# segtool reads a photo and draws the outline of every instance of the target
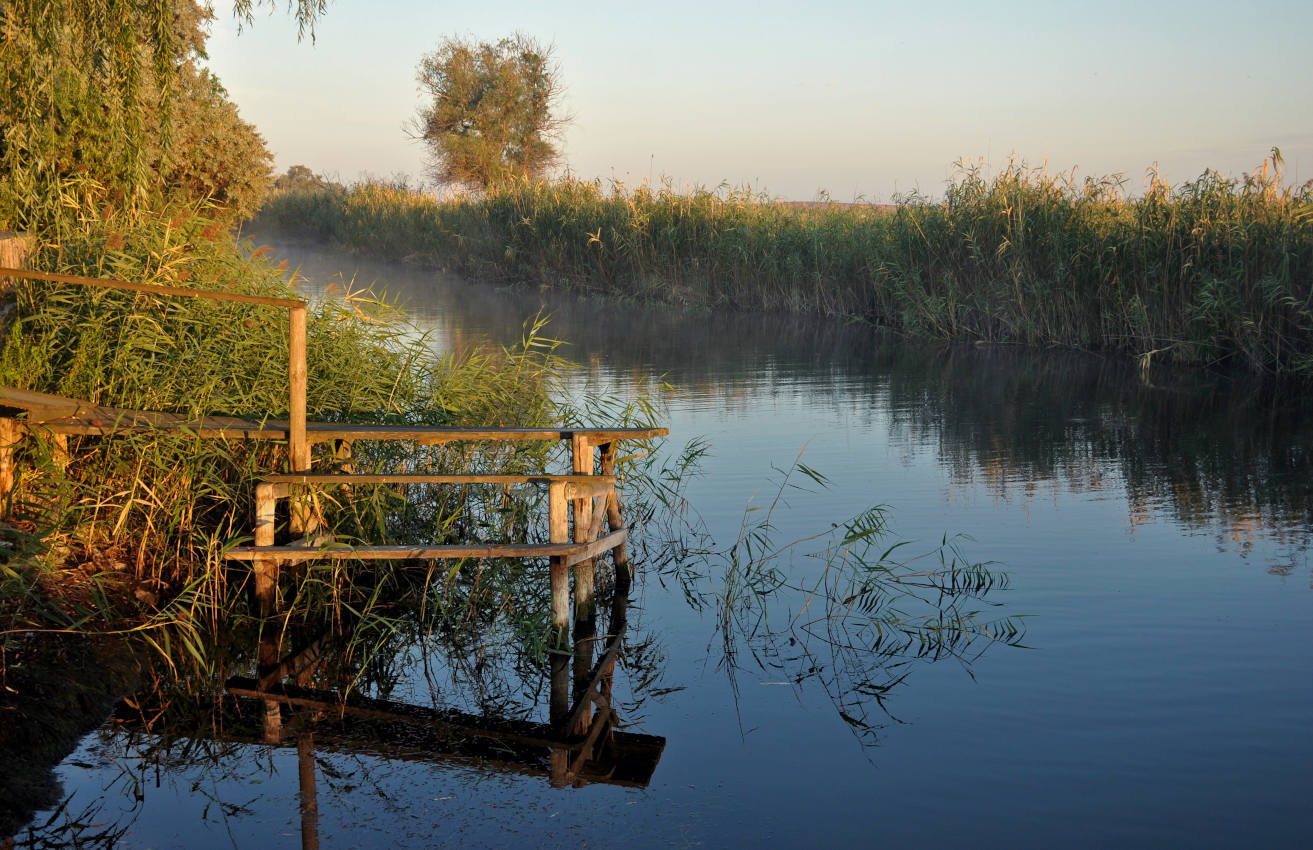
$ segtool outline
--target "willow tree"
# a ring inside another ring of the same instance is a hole
[[[204,28],[213,14],[197,0],[5,0],[0,3],[0,227],[39,228],[78,197],[93,196],[124,206],[150,206],[172,190],[206,195],[239,215],[248,213],[261,180],[268,184],[268,154],[253,127],[240,120],[221,86],[196,63],[204,57]],[[292,0],[302,32],[310,30],[326,0]],[[233,5],[239,17],[249,21],[255,7],[274,4],[274,0],[239,0]]]
[[[552,61],[551,49],[521,34],[490,44],[447,38],[436,51],[423,57],[418,69],[418,81],[432,101],[421,109],[414,123],[417,135],[431,146],[434,176],[439,182],[483,189],[513,178],[541,176],[559,160],[558,135],[567,120],[557,113],[561,92],[559,71]]]

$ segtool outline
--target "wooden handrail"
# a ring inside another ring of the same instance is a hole
[[[310,467],[310,448],[306,432],[306,403],[307,381],[306,344],[307,302],[300,300],[124,281],[4,267],[0,267],[0,278],[9,277],[173,296],[201,298],[206,300],[244,303],[285,308],[289,310],[289,422],[288,433],[290,469],[294,472],[308,471]]]
[[[0,277],[15,277],[104,288],[189,297],[197,297],[209,300],[248,303],[289,308],[306,306],[307,302],[300,300],[180,287],[132,282],[113,279],[97,278],[4,267],[0,267]]]

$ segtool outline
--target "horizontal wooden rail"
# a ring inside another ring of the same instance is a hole
[[[620,529],[591,542],[579,543],[513,544],[451,544],[422,546],[406,545],[366,545],[328,544],[321,546],[292,545],[278,546],[236,546],[223,554],[227,560],[250,561],[268,558],[284,563],[300,563],[313,560],[441,560],[473,558],[524,558],[545,557],[560,558],[566,567],[598,556],[624,543],[627,538],[627,529]]]
[[[300,300],[180,287],[132,282],[106,278],[97,278],[12,268],[0,267],[0,277],[14,277],[110,289],[143,292],[154,294],[201,298],[208,300],[247,303],[288,308],[307,307],[307,302]]]
[[[288,379],[289,404],[287,434],[291,469],[296,472],[310,469],[310,445],[306,437],[306,399],[308,376],[306,357],[306,344],[308,305],[304,300],[278,298],[237,293],[131,282],[118,280],[0,267],[0,277],[23,278],[109,289],[141,292],[150,294],[197,298],[214,301],[243,303],[286,308],[289,313],[289,350]]]
[[[535,484],[543,485],[563,484],[567,499],[577,499],[608,495],[614,488],[617,480],[615,475],[572,475],[534,474],[521,475],[501,474],[425,474],[417,473],[395,474],[292,474],[263,476],[262,481],[276,486],[276,498],[286,497],[290,491],[276,485],[349,485],[366,484],[499,485]]]

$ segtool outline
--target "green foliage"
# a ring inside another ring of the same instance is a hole
[[[248,536],[255,479],[285,465],[285,446],[257,442],[202,440],[186,434],[69,438],[66,461],[48,437],[23,441],[9,519],[32,538],[45,541],[0,567],[0,634],[50,624],[88,630],[135,613],[120,603],[135,596],[151,614],[138,629],[169,628],[175,640],[187,637],[189,624],[241,603],[245,570],[230,587],[221,551]],[[257,420],[287,414],[287,311],[267,307],[30,282],[18,285],[0,358],[0,383],[131,408],[193,415],[234,414]],[[556,414],[550,395],[563,366],[535,327],[519,349],[442,358],[395,308],[359,291],[322,299],[313,306],[307,327],[308,411],[314,419],[456,425],[546,426]],[[282,271],[234,243],[222,226],[188,208],[169,216],[116,212],[100,218],[87,213],[34,253],[31,265],[42,270],[295,298]],[[437,493],[394,494],[359,488],[352,499],[331,494],[324,504],[330,523],[352,535],[378,531],[386,539],[432,540],[431,535],[477,531],[493,519],[511,521],[498,492],[464,500]],[[464,451],[391,445],[356,448],[357,469],[395,469],[407,462],[429,469],[540,469],[541,448]],[[319,572],[303,607],[334,595],[359,607],[376,597],[386,576],[362,570],[346,583]],[[315,460],[321,467],[334,462],[330,445]]]
[[[1143,198],[1126,197],[1120,178],[1080,181],[1011,163],[992,177],[965,163],[941,203],[910,195],[892,209],[860,205],[792,206],[729,188],[678,191],[669,185],[629,187],[574,180],[507,182],[478,198],[435,199],[400,187],[370,182],[340,191],[281,196],[265,210],[267,222],[387,257],[405,258],[552,287],[565,287],[683,304],[854,316],[906,332],[945,339],[1067,347],[1202,364],[1232,361],[1256,370],[1313,374],[1313,182],[1293,189],[1281,181],[1279,153],[1244,179],[1226,179],[1212,171],[1172,190],[1157,180]]]
[[[493,44],[446,39],[434,53],[424,56],[418,68],[418,80],[432,102],[421,110],[415,121],[416,134],[433,148],[434,176],[441,182],[485,189],[511,179],[542,176],[560,157],[552,138],[563,122],[554,114],[560,95],[559,73],[551,60],[551,48],[520,34]]]
[[[215,204],[214,215],[246,217],[255,211],[268,188],[270,157],[258,132],[240,118],[219,83],[197,64],[204,56],[205,29],[213,14],[194,0],[139,0],[106,4],[103,0],[17,0],[0,7],[0,211],[0,228],[40,229],[62,214],[65,194],[93,187],[104,202],[133,209],[156,208],[171,202],[208,198]]]

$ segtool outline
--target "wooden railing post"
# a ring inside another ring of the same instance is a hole
[[[306,430],[306,401],[308,374],[306,359],[306,337],[307,307],[303,304],[289,308],[289,464],[291,472],[307,472],[310,468],[310,450]],[[307,498],[304,494],[291,500],[290,530],[294,534],[312,533],[314,524]]]
[[[576,616],[586,615],[591,610],[595,574],[595,559],[590,558],[575,565],[575,600]],[[595,473],[593,451],[593,446],[586,434],[573,434],[572,439],[572,463],[574,475],[591,475]],[[574,541],[578,543],[591,542],[589,535],[592,525],[593,497],[574,499]]]
[[[552,626],[557,646],[564,643],[569,627],[569,577],[565,557],[552,555],[550,563]],[[569,543],[568,502],[566,495],[566,486],[564,482],[554,481],[549,486],[549,539],[551,543]]]
[[[262,555],[254,559],[252,566],[254,577],[254,590],[258,609],[261,617],[270,618],[276,611],[276,601],[279,566],[278,559],[266,555]],[[275,484],[261,483],[256,486],[254,545],[258,547],[275,545],[277,489]]]

